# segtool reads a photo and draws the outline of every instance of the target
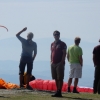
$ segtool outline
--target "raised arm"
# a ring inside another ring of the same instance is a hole
[[[24,28],[19,32],[15,35],[18,36],[23,32],[27,30],[27,27]]]

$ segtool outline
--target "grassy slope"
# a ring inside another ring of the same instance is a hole
[[[78,94],[68,93],[63,93],[63,98],[61,98],[51,97],[51,94],[53,93],[45,92],[19,92],[18,94],[18,92],[14,94],[4,94],[0,95],[0,100],[100,100],[100,95],[97,94],[93,95],[95,94],[83,93]]]

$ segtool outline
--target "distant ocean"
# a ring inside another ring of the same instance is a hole
[[[18,65],[19,67],[19,62],[17,61],[0,61],[0,78],[4,79],[7,83],[8,82],[19,84],[19,70]],[[50,62],[48,61],[35,61],[33,65],[33,69],[32,73],[36,78],[37,79],[51,80],[52,79],[51,77]],[[79,83],[78,86],[91,87],[93,86],[94,74],[94,69],[93,65],[84,65],[83,68],[82,74],[82,78],[79,79]],[[70,65],[66,64],[65,69],[65,73],[64,82],[67,82],[68,81],[69,71],[69,66]],[[73,83],[72,84],[73,86]]]

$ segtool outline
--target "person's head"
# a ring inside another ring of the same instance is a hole
[[[81,40],[81,38],[79,37],[75,37],[75,40],[74,41],[76,45],[80,45],[79,44]]]
[[[59,40],[60,36],[60,32],[56,30],[56,31],[53,32],[53,37],[54,35],[55,40]]]
[[[30,40],[32,40],[33,36],[34,36],[32,32],[29,32],[27,35],[27,39]]]

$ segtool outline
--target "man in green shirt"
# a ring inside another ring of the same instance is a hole
[[[72,81],[73,78],[75,78],[74,83],[73,93],[79,93],[76,88],[77,88],[78,81],[79,80],[77,79],[82,77],[82,71],[83,61],[82,57],[83,53],[81,47],[79,47],[79,44],[81,39],[78,37],[76,37],[74,42],[76,43],[68,48],[67,58],[70,64],[69,81],[68,79],[68,92],[71,92],[70,88]]]

